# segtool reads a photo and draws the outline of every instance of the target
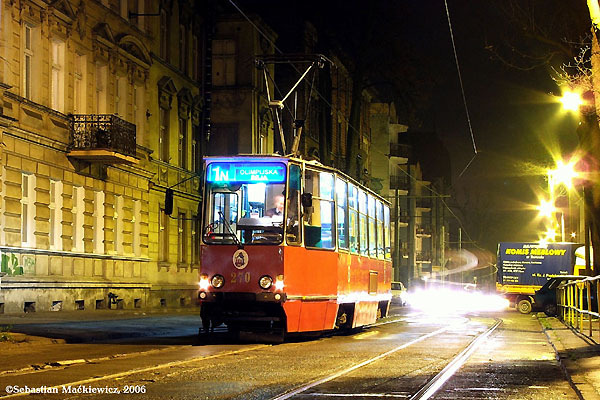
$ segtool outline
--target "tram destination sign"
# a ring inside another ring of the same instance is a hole
[[[215,183],[252,183],[256,182],[273,183],[281,183],[285,182],[286,174],[286,168],[285,164],[277,162],[213,162],[208,165],[207,170],[207,181]]]

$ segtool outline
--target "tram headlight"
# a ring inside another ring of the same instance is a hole
[[[284,276],[282,275],[277,275],[275,283],[275,289],[280,291],[283,290],[284,286]]]
[[[218,274],[216,275],[214,275],[211,280],[211,284],[213,287],[218,289],[224,286],[225,280],[223,276]]]
[[[265,275],[261,277],[260,278],[258,282],[259,282],[259,286],[263,289],[268,289],[272,286],[273,282],[273,280],[270,276],[266,275]]]
[[[200,277],[199,286],[200,290],[208,290],[209,286],[209,284],[208,275],[204,274],[203,273]]]

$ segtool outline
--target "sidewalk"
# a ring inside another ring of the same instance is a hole
[[[567,327],[560,321],[556,318],[550,318],[540,313],[538,319],[545,332],[558,353],[562,367],[566,370],[573,384],[577,389],[585,400],[600,400],[600,345],[593,342]]]
[[[88,343],[119,339],[178,335],[182,336],[196,334],[201,324],[199,316],[199,310],[195,307],[172,309],[130,310],[96,310],[92,312],[74,311],[45,312],[7,315],[0,315],[0,349],[12,344]],[[4,330],[5,341],[1,340],[2,335]]]

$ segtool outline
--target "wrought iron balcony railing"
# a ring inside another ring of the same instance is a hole
[[[406,176],[391,175],[390,178],[390,189],[409,190],[410,186],[410,183],[408,177]]]
[[[416,199],[416,207],[426,209],[430,209],[432,205],[431,199],[427,198],[419,198],[421,199]]]
[[[425,227],[417,226],[416,229],[416,235],[423,236],[431,236],[432,233],[430,228],[429,227]]]
[[[404,144],[391,143],[390,146],[390,156],[396,157],[409,158],[410,154],[410,145]]]
[[[77,114],[70,116],[70,133],[71,137],[70,150],[70,155],[83,159],[107,161],[116,163],[123,162],[136,162],[136,126],[131,123],[111,114]]]

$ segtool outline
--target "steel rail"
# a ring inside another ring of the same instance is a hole
[[[403,344],[383,353],[338,372],[323,378],[315,380],[306,384],[286,392],[271,399],[272,400],[285,400],[312,388],[335,379],[346,374],[384,358],[396,352],[406,348],[424,340],[442,333],[450,329],[453,326],[448,326],[421,336],[409,342]]]
[[[496,319],[496,323],[476,338],[460,353],[439,373],[424,386],[414,395],[409,399],[428,399],[432,395],[455,373],[476,349],[482,341],[486,339],[503,321]],[[304,392],[312,388],[340,377],[365,366],[380,360],[398,351],[406,348],[424,340],[442,333],[454,327],[451,325],[419,337],[413,340],[386,352],[328,376],[308,383],[279,395],[270,400],[285,400]],[[396,323],[401,321],[392,321]]]
[[[501,325],[502,321],[497,319],[495,324],[477,337],[462,351],[447,364],[445,368],[436,375],[430,380],[417,392],[409,400],[423,400],[428,399],[436,393],[458,370],[468,359],[479,346],[497,327]]]

